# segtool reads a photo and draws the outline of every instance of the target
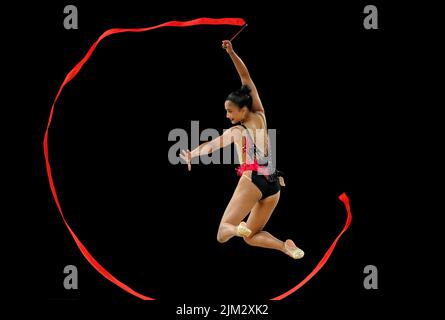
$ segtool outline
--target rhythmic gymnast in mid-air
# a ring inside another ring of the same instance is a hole
[[[231,41],[223,40],[222,45],[230,57],[240,77],[242,85],[240,89],[229,94],[225,101],[226,116],[234,126],[224,132],[224,134],[213,140],[202,144],[192,151],[186,150],[181,151],[180,157],[187,162],[189,171],[191,168],[191,159],[203,155],[213,152],[234,142],[240,159],[240,166],[236,169],[240,178],[232,197],[222,217],[217,234],[218,242],[223,243],[235,236],[242,237],[248,245],[279,250],[295,259],[301,259],[305,253],[289,239],[283,242],[275,237],[264,229],[280,198],[280,186],[285,185],[279,171],[274,168],[271,159],[271,153],[266,121],[265,112],[255,85],[250,76],[248,69],[233,49]],[[248,216],[247,221],[243,220]]]

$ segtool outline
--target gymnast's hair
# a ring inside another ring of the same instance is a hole
[[[235,104],[240,108],[244,107],[245,105],[250,111],[252,108],[252,98],[250,94],[251,90],[251,88],[247,85],[241,85],[243,86],[239,89],[232,92],[227,96],[226,100],[230,101]]]

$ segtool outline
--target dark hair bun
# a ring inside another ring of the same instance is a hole
[[[239,93],[243,95],[246,95],[250,93],[251,92],[251,88],[247,85],[242,85],[240,89],[239,88]]]
[[[251,92],[251,88],[247,85],[241,85],[243,86],[239,89],[229,94],[226,100],[230,101],[234,103],[240,108],[247,106],[247,107],[250,111],[252,107],[253,100],[249,93]]]

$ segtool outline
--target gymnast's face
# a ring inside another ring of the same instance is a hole
[[[232,122],[230,123],[235,124],[241,121],[245,116],[245,108],[240,108],[235,104],[229,100],[225,100],[226,117]]]

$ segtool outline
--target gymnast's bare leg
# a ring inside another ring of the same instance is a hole
[[[304,256],[304,252],[295,245],[293,241],[289,239],[284,242],[278,239],[268,232],[263,230],[278,202],[280,197],[280,192],[256,203],[247,221],[247,226],[252,232],[250,236],[243,238],[249,245],[278,250],[290,256],[295,259],[299,259]]]
[[[258,189],[246,176],[242,176],[240,179],[232,197],[225,211],[221,220],[217,235],[218,242],[223,243],[235,236],[251,235],[251,231],[244,228],[244,224],[240,225],[240,224],[249,213],[261,197],[261,193]]]

